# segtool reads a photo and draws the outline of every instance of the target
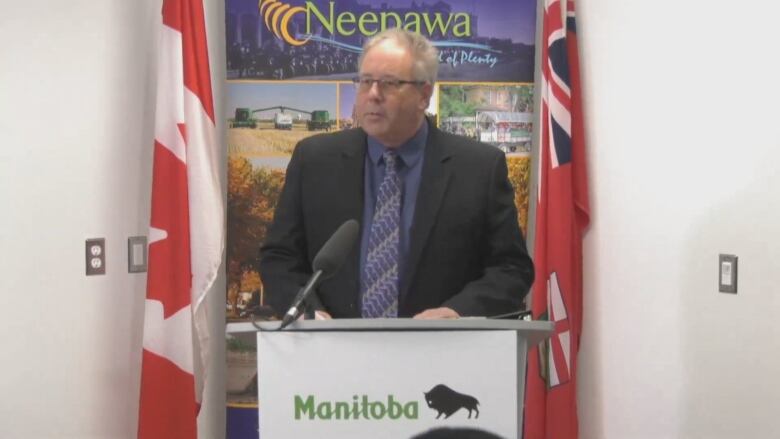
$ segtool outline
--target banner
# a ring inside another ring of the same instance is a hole
[[[260,362],[260,397],[274,396],[274,404],[261,405],[259,414],[263,437],[278,439],[321,439],[328,438],[351,439],[406,439],[419,436],[430,438],[513,438],[517,437],[519,412],[517,362],[519,344],[517,332],[500,330],[480,331],[463,330],[455,336],[449,331],[354,331],[305,333],[273,332],[257,332]]]
[[[259,274],[259,248],[270,225],[292,151],[299,141],[314,134],[357,127],[353,112],[356,91],[350,79],[356,76],[363,42],[386,28],[401,26],[427,36],[439,50],[439,78],[427,113],[443,130],[477,139],[506,153],[510,179],[513,185],[521,228],[527,230],[533,117],[536,4],[535,0],[449,0],[427,3],[414,0],[281,1],[273,0],[226,0],[227,101],[225,118],[228,124],[227,290],[226,305],[228,322],[246,321],[252,314],[260,318],[274,319]],[[228,354],[228,401],[233,404],[247,404],[255,401],[256,378],[241,373],[244,352],[252,347],[230,339]]]

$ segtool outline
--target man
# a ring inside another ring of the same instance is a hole
[[[438,69],[437,51],[424,37],[397,28],[381,32],[365,44],[357,78],[356,117],[360,128],[310,137],[300,142],[295,148],[273,222],[261,251],[261,274],[270,304],[281,314],[287,310],[295,294],[311,274],[311,261],[330,236],[345,221],[356,218],[361,224],[360,241],[338,274],[320,284],[311,303],[323,318],[388,317],[451,318],[468,315],[493,315],[518,310],[533,280],[533,267],[519,228],[505,157],[497,148],[439,131],[425,117]]]

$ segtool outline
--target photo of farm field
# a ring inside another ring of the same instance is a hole
[[[228,123],[228,154],[255,159],[272,158],[268,165],[277,167],[281,162],[280,157],[289,157],[295,145],[301,140],[309,136],[336,129],[338,116],[337,99],[337,83],[298,83],[238,82],[228,84],[228,102],[226,119]]]

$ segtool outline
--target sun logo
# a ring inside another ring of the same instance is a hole
[[[258,4],[260,16],[264,17],[265,26],[270,30],[279,38],[294,46],[300,46],[308,42],[309,38],[303,40],[299,40],[290,35],[288,28],[290,21],[294,15],[300,12],[305,13],[306,9],[298,6],[294,7],[288,4],[282,3],[277,0],[260,0]]]

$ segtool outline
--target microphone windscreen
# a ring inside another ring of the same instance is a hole
[[[324,278],[332,276],[340,269],[356,242],[359,231],[359,225],[356,220],[350,219],[340,226],[323,246],[314,258],[312,266],[314,271],[322,270]]]

